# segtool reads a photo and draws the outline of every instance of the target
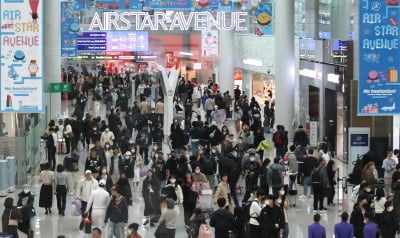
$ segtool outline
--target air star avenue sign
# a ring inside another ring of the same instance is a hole
[[[155,31],[159,30],[170,31],[177,30],[186,31],[192,28],[194,31],[211,30],[228,30],[247,31],[247,26],[246,22],[247,16],[247,12],[218,12],[213,15],[211,12],[190,12],[185,14],[185,12],[176,12],[171,16],[167,17],[166,13],[162,12],[154,12],[153,16],[147,12],[96,12],[93,17],[88,31],[109,31],[113,30],[120,31],[144,31],[142,30]],[[169,21],[166,19],[172,19]]]

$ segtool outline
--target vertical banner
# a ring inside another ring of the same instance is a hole
[[[77,57],[77,38],[80,31],[80,25],[79,21],[80,13],[80,4],[74,1],[62,1],[61,4],[61,57]],[[81,3],[82,5],[82,1],[78,1]]]
[[[219,46],[218,48],[219,42],[219,32],[217,31],[203,31],[202,34],[202,56],[205,57],[218,57],[219,53]]]
[[[370,133],[370,128],[359,128],[351,127],[349,128],[348,149],[348,170],[349,172],[353,170],[353,164],[356,160],[369,151]]]
[[[400,70],[399,29],[400,15],[399,0],[375,0],[373,1],[361,0],[359,4],[359,34],[360,38],[359,43],[359,65],[358,94],[358,115],[362,116],[381,115],[389,115],[400,114],[400,105],[399,101],[400,91],[400,83],[398,77],[398,70]]]
[[[1,73],[0,82],[0,112],[35,113],[43,112],[43,9],[43,4],[44,0],[1,0],[0,9],[1,14],[0,23],[1,27],[0,32],[1,39],[0,54],[0,69]]]
[[[273,4],[269,2],[263,2],[259,3],[255,12],[255,14],[258,25],[255,30],[255,33],[260,36],[265,35],[273,35],[274,31],[273,16]]]

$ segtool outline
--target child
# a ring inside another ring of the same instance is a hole
[[[128,226],[129,234],[127,237],[128,238],[142,238],[138,233],[139,224],[135,223],[133,223]]]

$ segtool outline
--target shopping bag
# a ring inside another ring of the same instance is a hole
[[[398,81],[398,71],[396,69],[392,68],[391,67],[388,71],[388,82],[393,83],[397,83]]]
[[[214,210],[213,203],[213,196],[211,195],[201,195],[200,194],[198,203],[196,207],[200,208],[204,211],[212,211]]]

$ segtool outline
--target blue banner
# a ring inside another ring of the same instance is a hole
[[[273,4],[269,2],[261,2],[263,3],[259,3],[255,12],[256,19],[258,24],[258,27],[256,27],[255,32],[258,36],[267,35],[273,35],[274,31],[273,16]]]
[[[350,137],[350,142],[351,146],[364,146],[368,147],[369,146],[368,139],[368,134],[351,134]]]
[[[76,0],[81,4],[83,5],[85,2],[85,6],[82,6],[82,8],[87,10],[92,9],[96,9],[101,10],[99,9],[106,10],[141,10],[141,5],[138,0],[96,0],[92,1],[86,0]],[[90,3],[93,2],[93,4]]]
[[[66,2],[61,2],[61,57],[77,57],[77,37],[80,31],[79,14],[80,16],[80,6],[77,2],[73,1]]]
[[[145,0],[145,6],[146,10],[189,10],[193,9],[193,1],[191,0],[161,0],[163,1],[157,0]]]
[[[385,115],[389,115],[400,114],[400,105],[399,101],[400,85],[398,78],[398,71],[400,68],[400,60],[399,37],[400,8],[398,0],[361,0],[359,6],[359,33],[360,37],[359,44],[359,63],[360,65],[358,95],[358,115],[362,116]]]

